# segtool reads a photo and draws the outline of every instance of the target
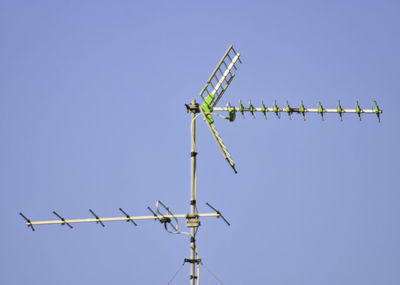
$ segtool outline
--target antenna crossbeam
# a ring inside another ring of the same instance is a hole
[[[342,113],[361,113],[376,114],[376,110],[365,109],[358,111],[355,109],[342,109]],[[213,111],[227,111],[234,110],[238,112],[242,110],[238,107],[233,107],[229,108],[225,107],[215,107],[214,106]],[[260,108],[255,108],[251,110],[251,108],[245,107],[244,106],[243,111],[248,112],[252,111],[255,112],[265,112]],[[315,108],[306,108],[305,107],[304,112],[309,113],[320,113],[319,109]],[[323,109],[324,114],[325,113],[338,113],[338,109]],[[301,113],[301,111],[297,108],[291,108],[290,112],[297,113]],[[279,108],[278,107],[277,112],[282,112],[286,113],[287,112],[286,108]],[[274,108],[267,108],[264,110],[267,112],[275,112]],[[380,115],[382,111],[383,110],[379,110]]]
[[[147,216],[136,216],[122,217],[118,217],[98,218],[103,222],[123,221],[140,220],[150,220],[166,218],[186,218],[190,215],[186,214],[178,214],[176,215],[166,215],[160,216],[162,215],[153,216],[155,215]],[[89,223],[93,222],[95,223],[99,221],[97,218],[89,218],[85,219],[74,219],[56,220],[34,221],[26,222],[26,225],[31,227],[33,225],[49,225],[53,224],[80,223]],[[197,216],[200,217],[220,217],[220,213],[198,213]]]

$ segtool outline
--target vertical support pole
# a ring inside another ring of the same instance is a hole
[[[196,157],[197,155],[195,143],[195,122],[196,112],[192,110],[191,119],[191,180],[190,213],[192,215],[194,215],[196,211]],[[190,231],[190,258],[192,261],[190,264],[190,285],[195,285],[195,282],[198,277],[197,277],[195,268],[197,264],[193,262],[196,258],[195,230],[195,228],[191,226]],[[195,106],[196,102],[193,100],[191,105]],[[195,108],[191,109],[194,110]]]

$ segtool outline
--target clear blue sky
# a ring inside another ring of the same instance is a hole
[[[240,172],[236,176],[223,159],[205,124],[198,119],[198,209],[203,212],[208,211],[204,203],[209,202],[221,210],[232,224],[230,228],[217,219],[204,219],[198,235],[199,254],[204,263],[226,284],[322,285],[400,284],[399,135],[400,75],[400,1],[14,1],[0,0],[0,211],[2,219],[0,241],[0,284],[166,284],[189,254],[188,237],[167,234],[156,221],[140,222],[138,228],[123,222],[107,223],[105,229],[95,224],[76,224],[73,230],[59,226],[41,226],[34,233],[25,226],[20,211],[33,220],[53,219],[53,209],[67,218],[90,218],[89,207],[101,216],[120,216],[119,206],[134,216],[148,214],[146,207],[160,199],[178,214],[189,211],[190,121],[183,105],[195,98],[230,43],[241,53],[243,62],[233,82],[220,102],[237,105],[239,100],[259,106],[262,99],[269,107],[275,98],[280,106],[287,100],[295,107],[302,98],[306,107],[316,107],[319,100],[325,107],[335,108],[339,98],[344,108],[352,108],[357,99],[363,108],[369,108],[375,99],[384,111],[380,125],[374,116],[365,116],[362,122],[348,114],[342,123],[336,114],[328,115],[324,123],[316,114],[305,122],[298,115],[291,121],[285,116],[281,119],[238,119],[233,124],[218,118],[216,124]],[[188,284],[189,268],[187,264],[172,284]],[[203,267],[200,274],[201,284],[219,284]]]

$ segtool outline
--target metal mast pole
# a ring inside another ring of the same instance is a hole
[[[190,214],[193,218],[196,214],[196,157],[197,155],[195,143],[195,132],[196,108],[195,108],[191,108],[191,186],[190,209]],[[195,234],[196,230],[195,227],[190,227],[190,260],[191,258],[190,267],[190,285],[195,285],[195,279],[197,279],[195,267],[196,267],[196,253]],[[195,107],[196,105],[195,100],[192,100],[192,106]]]

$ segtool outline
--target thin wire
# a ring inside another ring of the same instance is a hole
[[[182,269],[184,267],[185,263],[185,261],[176,272],[173,276],[171,280],[167,283],[167,285],[171,284],[171,283]]]
[[[196,237],[198,229],[199,229],[199,226],[195,228],[195,234],[194,232],[195,237]],[[197,204],[195,204],[195,213],[198,214]]]
[[[199,264],[203,265],[206,270],[221,284],[224,285],[224,284],[211,270],[202,262]]]
[[[217,116],[223,119],[228,119],[228,117],[221,115],[217,113],[215,113],[213,112],[212,114]]]
[[[198,263],[196,264],[197,274],[197,285],[201,284],[199,283],[200,281],[200,264]],[[196,259],[199,259],[198,250],[197,252],[197,248],[196,246],[195,251]]]

